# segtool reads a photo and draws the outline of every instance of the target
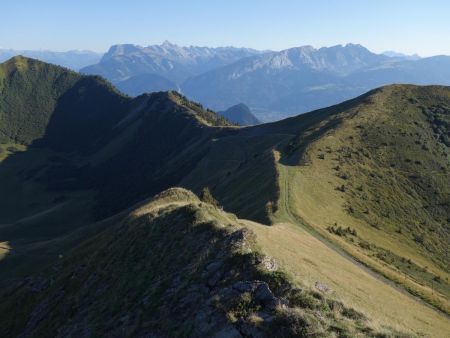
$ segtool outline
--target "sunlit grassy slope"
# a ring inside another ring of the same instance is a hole
[[[375,92],[360,104],[333,118],[338,120],[336,125],[320,132],[320,137],[316,137],[307,143],[298,138],[292,141],[283,165],[288,180],[289,208],[300,220],[313,227],[323,236],[330,238],[366,264],[406,287],[413,293],[448,312],[450,291],[449,280],[449,191],[450,187],[448,134],[450,98],[448,88],[435,87],[391,86]]]
[[[154,332],[166,337],[211,337],[219,333],[238,337],[239,332],[250,332],[261,337],[336,336],[377,337],[398,335],[410,331],[399,325],[393,327],[382,320],[373,322],[371,318],[334,299],[336,295],[321,292],[292,279],[258,246],[251,228],[264,227],[241,220],[212,205],[201,201],[190,191],[175,188],[164,192],[133,210],[130,214],[81,244],[66,257],[55,258],[52,268],[19,284],[4,288],[0,292],[0,336],[65,336],[76,337],[88,333],[92,336],[144,336]],[[441,328],[438,321],[435,328]]]
[[[374,318],[374,325],[381,327],[389,325],[412,335],[417,335],[429,337],[446,337],[450,329],[450,322],[449,318],[422,304],[413,299],[408,295],[394,288],[389,284],[364,270],[359,266],[338,254],[308,232],[297,225],[290,223],[280,223],[268,228],[252,222],[249,227],[256,233],[257,242],[265,252],[276,259],[285,270],[297,280],[314,289],[318,283],[329,288],[327,292],[348,305],[364,313],[369,317]]]

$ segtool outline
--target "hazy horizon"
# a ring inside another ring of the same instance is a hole
[[[5,33],[0,40],[0,48],[20,50],[50,50],[54,51],[87,50],[104,53],[111,45],[129,43],[144,46],[161,43],[166,40],[176,44],[213,47],[226,46],[242,47],[275,51],[309,44],[317,48],[357,42],[376,53],[392,50],[398,52],[423,56],[450,54],[450,47],[446,42],[450,33],[450,25],[447,19],[450,9],[450,4],[441,0],[434,0],[425,2],[401,0],[394,2],[383,0],[372,3],[362,3],[356,0],[306,1],[268,1],[262,4],[254,0],[244,1],[211,2],[203,0],[189,2],[173,1],[169,4],[135,0],[132,6],[122,1],[101,1],[91,2],[84,0],[73,3],[68,3],[45,0],[38,2],[27,0],[20,2],[6,0],[1,7],[4,12],[13,14],[2,18],[0,29]]]
[[[108,52],[109,48],[115,45],[129,44],[141,47],[147,47],[153,45],[161,45],[167,41],[173,44],[177,45],[181,47],[195,47],[218,48],[248,48],[263,51],[271,51],[275,52],[280,51],[287,49],[300,47],[311,46],[316,49],[325,48],[329,48],[340,45],[344,46],[348,44],[361,45],[366,48],[370,51],[374,53],[380,54],[384,53],[391,52],[399,53],[407,55],[416,55],[422,57],[434,56],[441,54],[436,54],[424,56],[417,53],[407,53],[400,50],[393,49],[388,49],[380,51],[375,51],[367,46],[360,43],[354,42],[350,42],[332,45],[320,46],[313,45],[309,44],[301,44],[283,49],[258,48],[254,48],[246,46],[228,45],[219,45],[215,46],[201,45],[197,45],[189,43],[185,44],[179,44],[169,40],[165,40],[157,43],[142,45],[142,44],[126,42],[113,44],[105,50],[100,51],[83,48],[79,49],[67,49],[63,50],[49,49],[42,49],[22,48],[18,49],[0,45],[1,50],[27,51],[46,52],[54,52],[58,53],[73,52],[90,52],[102,54]],[[440,55],[446,55],[445,53]]]

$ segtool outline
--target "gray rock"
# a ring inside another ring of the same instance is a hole
[[[257,263],[262,265],[266,270],[271,271],[276,271],[278,268],[278,266],[275,260],[272,258],[268,256],[264,256],[263,258],[257,261]]]
[[[233,289],[241,293],[247,292],[251,292],[253,291],[255,287],[254,282],[248,281],[240,281],[233,284]]]
[[[254,295],[256,300],[261,302],[264,303],[272,301],[275,297],[266,282],[260,282],[260,283],[257,287]]]
[[[322,292],[326,293],[331,291],[329,287],[326,285],[322,283],[317,281],[316,283],[315,281],[315,288]]]

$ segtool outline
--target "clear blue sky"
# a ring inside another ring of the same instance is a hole
[[[184,45],[221,46],[229,45],[278,50],[308,44],[317,47],[349,43],[359,43],[376,52],[392,50],[408,53],[418,53],[424,56],[439,54],[450,54],[450,1],[438,0],[250,0],[130,0],[126,1],[106,0],[0,0],[0,48],[69,50],[74,49],[87,49],[105,52],[111,44],[130,43],[144,45],[159,43],[165,40]]]

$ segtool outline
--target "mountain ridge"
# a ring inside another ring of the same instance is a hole
[[[382,87],[340,104],[277,122],[250,127],[238,127],[176,92],[151,93],[132,98],[122,95],[100,78],[73,74],[62,68],[39,63],[20,72],[14,72],[0,82],[3,86],[0,99],[19,104],[29,101],[26,120],[39,115],[52,117],[56,105],[60,121],[52,129],[47,121],[40,122],[44,132],[34,134],[19,130],[30,141],[17,144],[15,137],[0,142],[0,200],[0,256],[1,284],[19,280],[29,286],[19,291],[37,310],[28,313],[38,313],[47,292],[51,295],[50,305],[57,299],[58,285],[70,286],[70,277],[84,258],[68,254],[87,239],[97,235],[113,240],[98,243],[116,243],[111,228],[131,234],[133,229],[155,229],[152,225],[120,223],[138,205],[145,220],[147,199],[175,186],[180,186],[202,196],[195,213],[214,212],[209,216],[226,224],[236,224],[234,216],[224,216],[222,209],[236,214],[243,224],[254,230],[261,249],[269,251],[291,272],[297,281],[308,281],[308,289],[316,290],[309,299],[306,312],[321,308],[328,319],[311,327],[335,331],[329,324],[343,317],[340,309],[334,316],[326,309],[336,309],[325,300],[330,287],[359,310],[367,311],[379,325],[365,334],[386,330],[392,325],[413,335],[428,330],[445,332],[449,320],[414,299],[418,298],[449,314],[448,258],[445,253],[448,206],[448,135],[450,104],[450,87],[398,85]],[[187,209],[176,197],[168,207],[152,209],[163,231],[155,236],[169,245],[184,232],[163,230],[189,229],[191,234],[198,230],[190,217],[181,223]],[[51,276],[60,282],[41,293],[38,278],[29,284],[22,278],[60,261],[69,262],[68,270]],[[321,240],[329,242],[410,293],[409,297],[387,285],[377,282],[332,249],[324,249]],[[126,250],[113,250],[118,266],[134,268],[123,262],[150,254],[145,248],[156,238],[141,236],[143,246],[124,245],[131,237],[119,236]],[[251,291],[241,313],[232,312],[240,320],[247,321],[255,299]],[[209,247],[207,238],[179,245],[188,249],[192,243],[205,249]],[[352,321],[346,325],[338,332],[358,332]],[[173,194],[196,201],[190,192],[175,190]],[[40,94],[36,105],[27,98],[33,89]],[[0,116],[16,112],[1,104]],[[108,255],[101,254],[87,244],[101,259],[108,266]],[[39,330],[54,326],[50,318]],[[399,311],[403,313],[404,323],[394,317]],[[370,289],[357,289],[362,280]],[[0,123],[3,130],[11,130],[10,124]],[[17,327],[10,315],[8,327]],[[52,102],[41,111],[39,103]],[[336,275],[335,268],[351,274]],[[29,333],[38,328],[32,320]],[[85,121],[96,121],[87,130]],[[176,257],[188,258],[175,249]],[[425,319],[419,323],[416,319],[419,314]],[[179,224],[180,228],[170,228],[170,224]],[[117,323],[123,329],[129,324]],[[143,273],[155,270],[141,269]]]
[[[223,336],[240,337],[245,335],[258,336],[313,334],[333,334],[338,326],[340,332],[373,336],[385,333],[398,333],[394,328],[377,329],[365,315],[328,296],[319,296],[316,291],[294,286],[288,276],[278,269],[275,261],[261,252],[256,246],[254,233],[242,221],[210,204],[203,202],[190,192],[179,188],[173,188],[159,194],[113,226],[82,244],[66,258],[62,258],[46,276],[36,276],[19,285],[2,290],[4,302],[0,305],[2,315],[0,332],[4,335],[20,335],[25,337],[37,334],[45,336],[113,335],[120,334],[139,336],[154,334],[161,336],[188,335],[199,337]],[[105,293],[119,295],[129,300],[128,307],[118,306],[114,297],[105,297]],[[26,311],[11,311],[10,304],[19,298]],[[326,315],[329,322],[319,322],[314,316]],[[134,276],[125,283],[119,282],[126,276]],[[200,245],[209,241],[209,246]]]

